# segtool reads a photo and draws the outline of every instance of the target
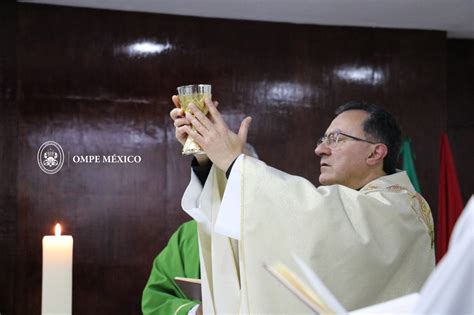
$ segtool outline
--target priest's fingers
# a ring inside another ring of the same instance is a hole
[[[183,118],[184,116],[184,111],[182,109],[178,108],[175,108],[170,111],[170,116],[172,119],[174,121],[179,118]]]
[[[175,108],[170,113],[170,115],[173,121],[175,128],[178,128],[184,125],[189,125],[190,123],[186,117],[185,117],[184,113],[181,109]]]
[[[172,100],[176,108],[181,108],[181,103],[180,105],[179,97],[177,95],[173,95],[172,98]]]
[[[184,126],[182,127],[181,127],[188,135],[200,145],[204,142],[204,139],[202,135],[197,132],[197,131],[192,128],[188,126]]]
[[[217,109],[214,103],[209,99],[205,99],[206,106],[208,107],[209,113],[212,120],[214,122],[217,124],[226,126],[226,125],[221,115]]]
[[[238,136],[242,141],[245,144],[247,141],[248,130],[249,130],[252,119],[250,116],[247,116],[241,123],[241,125],[238,132]]]
[[[208,112],[207,116],[211,122],[215,123],[215,121],[209,112]],[[218,107],[219,103],[218,101],[213,101],[214,106],[217,107]]]
[[[196,118],[196,116],[188,112],[186,112],[186,117],[191,124],[194,128],[196,130],[202,135],[204,136],[208,133],[208,129]],[[200,114],[203,116],[205,116],[201,114],[203,113]]]
[[[178,141],[183,145],[184,145],[188,136],[187,132],[185,127],[189,127],[189,125],[184,125],[178,128],[175,128],[175,136]]]
[[[208,130],[212,129],[213,125],[213,123],[199,110],[195,104],[191,103],[189,105],[189,109],[193,114],[193,118],[197,119],[201,125],[205,127]],[[192,121],[190,116],[186,116],[191,122],[194,126],[195,123]]]
[[[189,120],[185,117],[181,118],[176,118],[178,119],[174,120],[174,123],[173,123],[176,128],[178,128],[184,125],[190,125],[190,124]]]

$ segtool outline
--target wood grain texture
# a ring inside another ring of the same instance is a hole
[[[189,219],[180,209],[180,199],[188,181],[190,159],[180,155],[180,146],[174,138],[174,130],[168,114],[172,106],[170,98],[178,85],[193,83],[209,83],[213,85],[213,94],[230,126],[236,131],[245,114],[254,117],[248,139],[256,148],[261,159],[271,165],[293,174],[304,176],[316,184],[319,173],[319,160],[314,153],[316,142],[331,121],[334,109],[348,100],[360,100],[383,105],[397,117],[406,135],[412,137],[418,175],[423,192],[432,207],[436,209],[439,134],[447,128],[446,36],[444,32],[363,28],[330,27],[199,18],[25,4],[15,5],[16,15],[4,21],[0,31],[4,45],[0,45],[1,111],[0,143],[2,151],[1,213],[1,241],[0,275],[7,285],[0,288],[0,311],[4,314],[39,314],[41,299],[41,237],[50,233],[56,220],[64,224],[64,233],[74,236],[73,314],[140,314],[141,292],[147,280],[153,259],[165,245],[172,232],[183,222]],[[40,170],[36,161],[37,148],[48,139],[60,143],[69,159],[59,173],[48,176]],[[140,155],[141,163],[74,163],[73,156]],[[134,53],[133,45],[146,42],[161,45],[161,53]],[[469,108],[466,101],[460,108],[457,101],[449,111],[463,112]],[[472,175],[472,166],[463,160],[464,173]],[[465,191],[472,191],[472,181],[467,177],[460,176],[467,184]],[[455,152],[461,144],[453,140]],[[14,259],[3,256],[4,249]]]

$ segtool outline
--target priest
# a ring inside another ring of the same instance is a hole
[[[210,115],[205,116],[193,104],[189,105],[190,112],[179,123],[175,120],[176,134],[191,136],[205,151],[212,165],[198,204],[193,210],[198,226],[198,232],[206,237],[200,239],[201,274],[203,281],[203,301],[204,313],[279,314],[310,313],[309,309],[275,282],[262,268],[263,264],[279,261],[295,269],[292,254],[307,262],[344,306],[350,310],[377,303],[419,290],[434,267],[433,226],[431,212],[427,203],[414,189],[405,172],[398,172],[395,168],[400,146],[401,132],[393,116],[381,108],[363,103],[348,103],[337,109],[335,118],[317,144],[315,152],[320,158],[320,186],[316,187],[303,178],[286,174],[242,153],[251,121],[250,116],[244,119],[237,135],[230,131],[212,100],[206,100]],[[219,257],[219,264],[213,264],[213,259]]]

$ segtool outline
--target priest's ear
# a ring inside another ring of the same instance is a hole
[[[377,164],[382,163],[388,152],[388,149],[386,145],[382,143],[377,143],[372,146],[372,147],[369,155],[366,160],[368,165],[373,166]]]

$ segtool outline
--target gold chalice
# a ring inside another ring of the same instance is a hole
[[[195,104],[200,110],[205,115],[209,112],[204,102],[205,99],[207,98],[211,99],[212,96],[211,91],[211,85],[207,84],[198,84],[196,85],[189,85],[181,86],[177,88],[179,100],[182,108],[185,112],[189,110],[187,108],[190,103]],[[189,135],[183,147],[182,154],[186,155],[199,154],[206,154],[201,148]]]

